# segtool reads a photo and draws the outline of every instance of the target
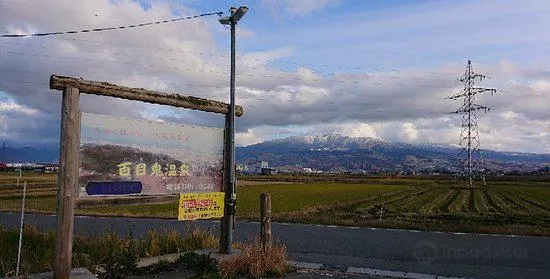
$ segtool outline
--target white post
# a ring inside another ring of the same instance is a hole
[[[18,256],[17,261],[16,276],[19,276],[20,263],[22,246],[22,239],[24,224],[24,215],[25,205],[26,189],[27,183],[25,180],[24,184],[23,195],[22,205],[21,216],[20,230],[19,241]]]

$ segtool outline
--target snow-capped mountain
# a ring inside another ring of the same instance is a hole
[[[296,136],[272,140],[244,147],[238,147],[236,154],[238,163],[244,164],[254,161],[261,160],[268,161],[273,167],[299,165],[325,171],[402,171],[446,172],[456,170],[457,161],[456,157],[460,150],[456,147],[441,145],[414,145],[402,143],[393,143],[369,137],[350,137],[337,134],[323,134],[315,136]],[[550,164],[550,154],[537,154],[502,152],[483,150],[486,168],[493,171],[517,171],[526,172],[539,170]]]

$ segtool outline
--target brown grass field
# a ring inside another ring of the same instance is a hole
[[[325,224],[450,231],[539,235],[550,235],[550,177],[510,177],[488,178],[486,187],[480,186],[472,190],[464,187],[464,182],[445,177],[372,177],[356,175],[277,175],[273,176],[249,176],[239,177],[237,193],[237,217],[242,220],[259,220],[259,194],[265,192],[272,195],[273,221],[285,222],[316,223]],[[161,204],[143,204],[139,205],[95,206],[77,209],[77,214],[90,215],[170,218],[177,218],[177,201],[174,197]],[[22,180],[28,183],[26,212],[54,213],[56,208],[56,174],[24,174]],[[19,211],[21,207],[22,184],[17,188],[17,174],[0,174],[0,211]]]

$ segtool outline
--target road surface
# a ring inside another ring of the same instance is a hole
[[[483,278],[550,278],[550,237],[540,237],[449,233],[383,229],[295,224],[273,223],[272,228],[274,238],[287,245],[290,259],[295,261],[328,264],[344,269],[349,266],[361,268],[373,268],[449,276]],[[93,235],[109,229],[124,235],[131,227],[135,237],[143,237],[149,229],[176,229],[183,232],[194,227],[209,228],[217,232],[219,227],[219,221],[206,221],[180,222],[175,220],[110,217],[95,217],[77,216],[75,220],[75,233],[79,235]],[[44,231],[55,230],[56,217],[51,215],[27,214],[25,218],[26,224],[33,225]],[[236,221],[235,241],[244,241],[259,233],[259,224],[255,222]],[[14,213],[0,213],[0,224],[6,228],[18,228],[21,216]]]

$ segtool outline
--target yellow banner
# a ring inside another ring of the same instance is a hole
[[[224,214],[224,200],[225,192],[209,192],[205,193],[180,193],[179,207],[178,220],[193,220],[200,219],[221,218]]]

